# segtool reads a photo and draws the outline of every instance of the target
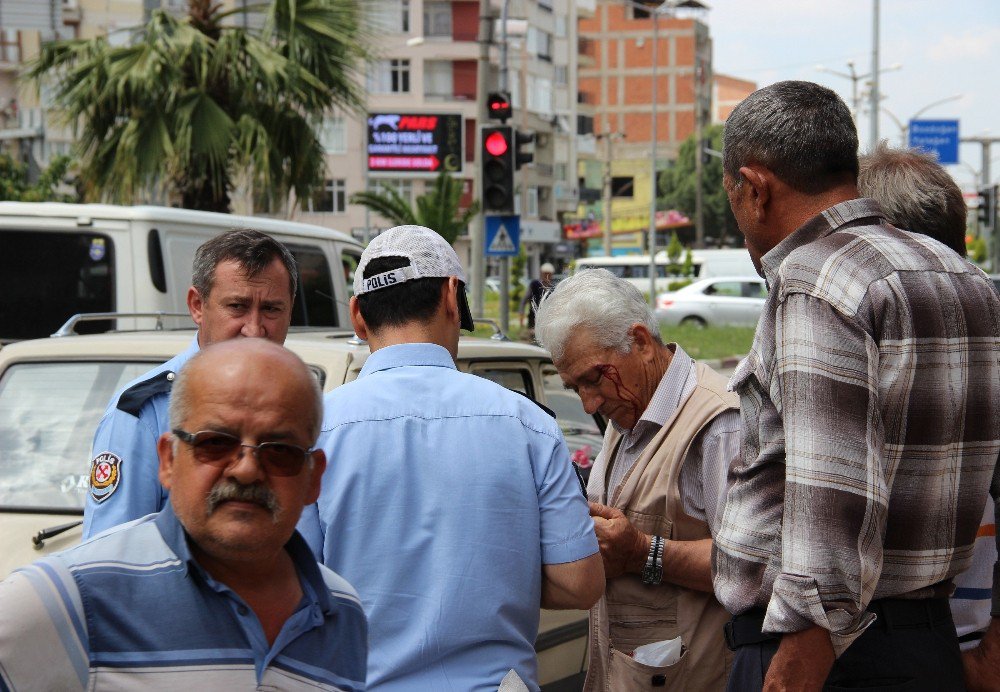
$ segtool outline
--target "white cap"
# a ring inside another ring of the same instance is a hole
[[[465,274],[458,257],[452,246],[437,232],[426,227],[415,225],[403,225],[389,229],[375,237],[364,250],[354,276],[354,294],[358,296],[384,288],[397,285],[413,279],[457,277],[463,284],[467,283]],[[409,260],[409,265],[365,278],[364,273],[369,261],[385,257],[403,257]],[[460,296],[462,312],[462,328],[473,330],[471,314],[463,290]]]
[[[540,266],[540,273],[545,273],[554,274],[555,272],[554,266],[550,263],[546,262]]]

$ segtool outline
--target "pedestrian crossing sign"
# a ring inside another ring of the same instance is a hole
[[[519,255],[520,215],[506,215],[504,216],[486,216],[486,230],[485,255],[490,256],[514,256]]]

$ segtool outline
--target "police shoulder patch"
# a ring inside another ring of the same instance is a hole
[[[98,503],[104,502],[117,490],[121,477],[121,458],[111,452],[106,451],[97,455],[92,461],[90,476],[90,493],[93,500]]]

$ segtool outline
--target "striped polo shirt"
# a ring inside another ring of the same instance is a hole
[[[296,532],[286,546],[299,574],[303,598],[271,646],[255,614],[235,592],[213,578],[193,560],[184,531],[168,502],[163,511],[120,526],[70,550],[51,556],[15,572],[0,584],[0,690],[54,689],[65,690],[215,689],[364,690],[367,650],[367,623],[356,592],[344,579],[317,563],[302,538]]]

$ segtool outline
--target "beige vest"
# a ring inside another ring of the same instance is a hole
[[[605,595],[590,611],[589,670],[584,690],[620,692],[669,689],[691,691],[724,689],[733,658],[724,641],[723,628],[730,616],[712,595],[674,585],[666,581],[657,586],[643,585],[640,575],[628,574],[608,580]],[[726,391],[726,379],[705,365],[697,363],[697,387],[659,431],[608,500],[608,473],[621,436],[609,424],[601,455],[591,472],[604,479],[605,488],[601,502],[620,509],[639,531],[673,540],[693,540],[712,537],[707,524],[684,513],[679,490],[679,472],[693,440],[715,417],[726,410],[738,408],[738,396]],[[637,663],[629,654],[638,646],[681,636],[686,651],[678,663],[668,667],[654,667]],[[664,575],[669,573],[670,565],[664,563]]]

